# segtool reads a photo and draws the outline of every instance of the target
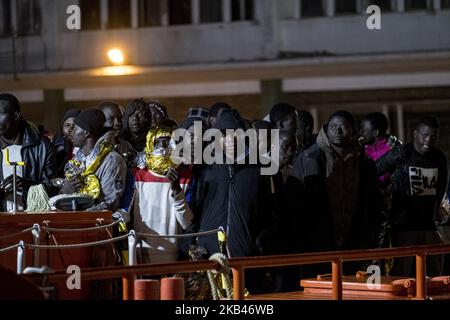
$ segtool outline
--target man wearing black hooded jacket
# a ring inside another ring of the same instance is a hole
[[[352,115],[345,111],[339,111],[331,115],[328,122],[319,133],[316,143],[299,155],[294,162],[292,175],[289,179],[287,199],[297,199],[287,202],[291,229],[288,233],[293,235],[291,242],[292,250],[298,252],[312,252],[372,248],[377,246],[381,223],[381,209],[382,200],[377,178],[376,168],[374,162],[367,158],[354,139],[354,121]],[[358,263],[353,265],[344,265],[344,272],[351,274],[363,265]],[[310,269],[319,272],[328,270]],[[316,276],[307,272],[307,276]]]
[[[197,212],[201,212],[200,225],[200,231],[212,230],[222,226],[226,232],[231,257],[251,256],[258,253],[255,244],[256,238],[267,222],[270,215],[270,204],[267,203],[270,198],[270,187],[267,176],[260,175],[260,166],[247,164],[214,164],[205,167],[198,182],[195,199],[195,205]],[[215,128],[219,130],[234,129],[244,129],[244,125],[236,110],[224,110],[215,124]],[[218,240],[216,235],[198,237],[198,244],[206,248],[209,254],[219,252]],[[233,143],[228,143],[226,137],[224,142],[226,154],[228,148],[234,148]]]
[[[239,257],[252,256],[260,254],[256,244],[256,240],[261,231],[271,221],[270,184],[267,176],[261,175],[260,166],[251,164],[237,164],[237,159],[248,154],[248,148],[245,154],[239,155],[236,151],[236,138],[233,142],[233,138],[229,134],[223,138],[223,143],[225,156],[233,160],[234,164],[214,164],[205,167],[198,182],[194,196],[193,211],[201,214],[199,231],[206,231],[215,229],[222,226],[226,233],[230,257]],[[244,124],[237,110],[224,110],[215,123],[215,128],[223,132],[227,129],[245,129]],[[263,291],[263,270],[251,270],[246,272],[246,286],[252,294]],[[198,237],[197,244],[205,248],[210,255],[219,252],[224,249],[219,247],[217,235],[213,235]],[[231,154],[236,155],[234,158],[230,158]]]

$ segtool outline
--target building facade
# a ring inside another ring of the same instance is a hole
[[[0,89],[16,94],[23,103],[24,114],[30,119],[56,131],[62,113],[70,106],[96,106],[101,100],[115,100],[125,105],[132,98],[141,97],[162,102],[167,105],[170,115],[177,120],[182,120],[189,106],[208,106],[217,101],[225,101],[237,107],[247,118],[262,118],[276,101],[287,101],[312,112],[316,120],[316,128],[334,110],[344,108],[351,110],[359,117],[368,112],[381,111],[389,116],[393,133],[406,140],[418,114],[426,112],[438,115],[443,125],[443,147],[450,151],[450,96],[450,0],[136,0],[0,0]],[[380,22],[381,29],[370,29],[367,24],[374,11],[366,12],[373,3],[381,9]],[[73,17],[72,4],[80,8],[81,30],[69,30],[68,21]],[[120,49],[124,57],[123,65],[113,66],[106,53],[112,48]]]

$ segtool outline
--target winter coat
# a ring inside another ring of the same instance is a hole
[[[47,138],[40,136],[39,132],[27,123],[24,120],[23,125],[23,137],[21,153],[22,159],[25,164],[23,175],[23,178],[32,185],[44,184],[50,190],[50,180],[56,177],[56,172],[55,153],[52,144]],[[24,204],[26,206],[27,190],[24,190],[23,196]],[[4,178],[2,170],[0,165],[0,180],[6,179]],[[3,155],[0,151],[0,161],[3,161]],[[2,212],[5,208],[3,201],[2,200]]]
[[[376,247],[381,229],[382,198],[377,179],[376,170],[374,162],[366,157],[364,153],[356,148],[345,156],[338,155],[329,142],[323,128],[318,137],[318,142],[306,150],[295,159],[291,176],[288,180],[288,192],[287,210],[290,214],[291,233],[296,235],[296,242],[293,247],[298,251],[308,252],[371,248]]]
[[[270,214],[270,189],[268,182],[268,177],[260,175],[260,167],[249,165],[238,165],[214,164],[204,168],[202,175],[197,183],[197,188],[194,203],[194,209],[201,213],[199,231],[208,231],[222,226],[226,232],[230,253],[232,257],[250,256],[258,253],[255,242],[258,235],[269,220]],[[209,254],[219,252],[217,234],[206,236],[198,237],[197,243],[206,248]]]

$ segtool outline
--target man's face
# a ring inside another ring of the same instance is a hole
[[[223,130],[222,133],[222,142],[223,150],[225,154],[226,157],[230,159],[236,159],[238,155],[237,154],[238,138],[234,133],[232,134],[227,135],[225,130]]]
[[[234,135],[226,135],[224,138],[224,149],[227,155],[232,155],[236,156],[237,146],[237,140]]]
[[[362,139],[362,143],[365,145],[369,145],[374,143],[376,138],[378,137],[378,130],[374,130],[374,129],[370,121],[368,121],[364,120],[363,122],[362,120],[361,126],[360,135]]]
[[[151,126],[154,127],[158,126],[164,119],[164,115],[157,109],[152,107],[150,110],[151,110],[152,121],[151,122]]]
[[[70,117],[63,123],[63,127],[62,129],[65,139],[71,141],[75,124],[74,123],[74,117]]]
[[[439,130],[426,125],[420,125],[414,132],[414,138],[413,143],[416,151],[423,155],[427,154],[434,149],[438,141],[439,137]]]
[[[81,148],[85,145],[87,138],[89,134],[85,130],[81,128],[77,125],[74,125],[74,128],[72,132],[72,141],[74,146],[80,148]]]
[[[108,106],[108,107],[102,109],[106,119],[106,121],[104,125],[105,127],[112,128],[114,133],[114,137],[118,137],[121,135],[123,127],[122,118],[122,114],[118,108]]]
[[[16,122],[15,118],[15,114],[10,112],[10,110],[8,102],[2,101],[0,101],[0,135],[4,135],[11,131],[14,127]]]
[[[296,142],[294,134],[280,133],[280,142],[279,157],[281,166],[285,166],[291,163],[292,163],[296,153]]]
[[[171,139],[168,137],[161,137],[154,140],[154,155],[171,155],[166,153],[172,151],[170,150],[171,144],[170,145]]]
[[[339,147],[345,147],[350,145],[352,138],[353,133],[351,124],[348,121],[341,117],[333,117],[328,124],[327,131],[327,135],[329,140],[332,145]]]
[[[277,123],[278,130],[279,129],[280,129],[292,132],[296,132],[297,128],[297,117],[295,113],[291,113],[289,116],[282,120]]]
[[[131,114],[128,121],[129,123],[129,129],[131,133],[133,133],[137,134],[145,131],[147,128],[148,119],[147,118],[145,112],[142,108],[137,108],[134,113]]]
[[[208,118],[209,127],[212,128],[214,128],[215,124],[216,124],[217,120],[220,116],[223,111],[227,110],[227,108],[220,108],[218,111],[216,116],[213,116],[209,115]]]

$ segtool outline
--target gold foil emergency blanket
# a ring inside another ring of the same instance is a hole
[[[104,140],[100,145],[100,149],[99,153],[92,162],[80,175],[83,180],[83,185],[79,191],[79,193],[86,194],[90,196],[95,199],[99,199],[101,192],[101,188],[99,179],[95,176],[95,172],[109,153],[113,150],[113,146],[109,143]],[[71,159],[73,160],[69,160],[70,166],[82,169],[82,164],[75,159]],[[75,170],[66,171],[66,179],[70,179],[76,174],[70,174]]]
[[[171,128],[160,127],[149,129],[146,139],[146,149],[145,147],[146,164],[147,168],[156,173],[164,176],[171,167],[176,167],[176,164],[172,160],[171,155],[172,149],[172,145],[173,141],[171,140],[171,145],[162,152],[155,153],[155,141],[159,138],[166,137],[170,139],[172,134]]]

